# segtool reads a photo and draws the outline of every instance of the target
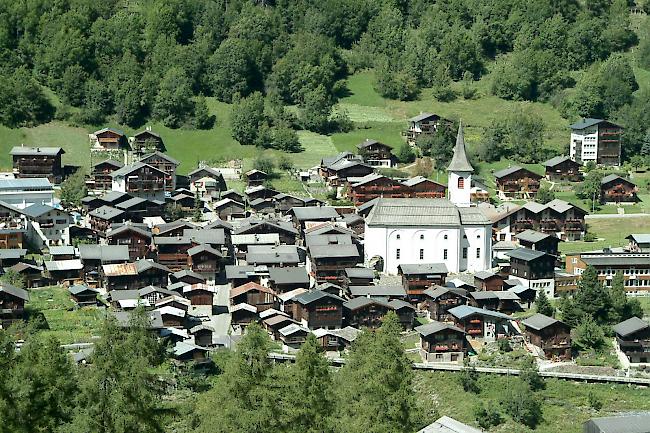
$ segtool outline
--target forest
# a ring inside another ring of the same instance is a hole
[[[99,2],[84,0],[0,0],[0,123],[10,127],[29,126],[57,119],[80,125],[100,125],[108,119],[136,128],[151,118],[171,128],[210,128],[215,120],[208,112],[206,96],[233,104],[232,135],[238,142],[292,152],[301,150],[295,130],[302,129],[323,133],[349,130],[353,126],[345,112],[332,110],[336,101],[346,94],[346,77],[357,70],[375,70],[374,87],[383,97],[402,100],[417,99],[422,88],[433,88],[435,98],[442,101],[460,97],[449,85],[454,81],[463,83],[462,98],[473,98],[472,83],[490,72],[490,93],[503,99],[550,102],[567,118],[582,116],[610,118],[626,127],[624,153],[628,156],[641,152],[650,114],[642,108],[650,102],[648,91],[640,91],[632,67],[650,68],[650,29],[632,30],[629,9],[650,10],[650,1],[637,5],[628,0],[543,0],[532,2],[521,0],[325,0],[317,3],[304,0],[110,0]],[[492,160],[509,151],[499,144],[502,137],[488,136],[482,158]]]

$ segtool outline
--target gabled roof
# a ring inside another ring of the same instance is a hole
[[[579,164],[577,162],[573,161],[570,157],[566,156],[556,156],[542,163],[545,167],[554,167],[562,163],[569,161],[575,164]]]
[[[83,260],[119,261],[129,261],[129,251],[127,245],[102,245],[82,244],[78,246],[79,252],[79,257]]]
[[[430,119],[430,118],[441,117],[437,115],[430,113],[420,113],[420,114],[409,119],[407,119],[411,122],[419,122]]]
[[[231,289],[230,294],[231,299],[235,297],[239,296],[245,293],[255,290],[260,292],[267,293],[275,295],[275,292],[271,289],[254,282],[247,282],[247,283]]]
[[[269,280],[274,282],[276,284],[304,284],[307,288],[309,285],[310,279],[304,267],[285,267],[281,268],[275,267],[269,268]]]
[[[437,184],[438,185],[442,187],[446,188],[444,185],[440,183],[427,178],[422,176],[416,176],[402,182],[402,185],[403,184],[410,187],[417,185],[424,182]],[[361,209],[361,206],[358,208]]]
[[[352,167],[361,166],[371,169],[373,169],[373,167],[361,161],[356,159],[350,160],[342,159],[328,166],[327,165],[327,169],[335,172],[350,168]]]
[[[340,218],[338,213],[337,213],[335,208],[327,206],[315,207],[294,207],[290,210],[298,221],[304,221],[331,220]]]
[[[188,176],[192,177],[203,170],[212,176],[217,179],[223,178],[223,177],[222,173],[210,167],[204,167],[200,168],[197,168],[189,172]],[[225,192],[234,192],[233,190],[229,190]]]
[[[469,426],[447,416],[443,416],[433,423],[427,426],[421,430],[416,433],[482,433],[483,431]]]
[[[474,273],[474,278],[480,280],[486,280],[490,278],[497,277],[501,278],[500,276],[492,272],[488,271],[479,271]]]
[[[608,123],[616,126],[620,126],[606,120],[594,118],[584,118],[579,121],[571,125],[570,124],[570,128],[574,130],[580,130],[602,123]]]
[[[205,282],[206,278],[201,275],[195,272],[190,269],[184,269],[173,273],[172,276],[178,280],[179,280],[185,277],[191,277]]]
[[[633,317],[615,325],[613,328],[616,334],[620,335],[621,337],[625,337],[632,334],[650,327],[649,323],[637,317]]]
[[[281,335],[286,337],[287,336],[292,335],[298,333],[307,333],[307,335],[310,331],[309,329],[299,324],[295,323],[294,323],[286,326],[287,327],[282,328],[278,331]]]
[[[344,272],[347,277],[350,278],[374,279],[374,270],[364,267],[356,267],[352,268],[345,268]]]
[[[84,267],[80,259],[72,259],[70,260],[46,261],[44,263],[46,270],[50,272],[62,271],[75,270],[80,270]]]
[[[192,256],[201,253],[205,252],[214,255],[218,257],[223,257],[223,256],[220,251],[217,250],[211,247],[210,245],[206,244],[202,244],[195,246],[187,250],[188,255]]]
[[[520,233],[515,236],[517,239],[529,242],[535,243],[539,242],[543,240],[554,236],[544,233],[536,231],[531,229],[527,229]],[[558,241],[560,239],[555,237]]]
[[[110,191],[100,197],[100,200],[104,201],[104,202],[113,204],[114,203],[124,201],[131,197],[129,194],[118,191]]]
[[[171,270],[163,264],[150,260],[145,259],[141,259],[135,262],[136,269],[139,274],[149,269],[157,269],[170,274]]]
[[[532,261],[548,255],[544,252],[530,249],[526,248],[519,248],[506,252],[505,255],[509,257],[525,261]]]
[[[452,287],[445,287],[436,285],[427,289],[423,293],[427,296],[435,300],[441,296],[448,293],[452,293],[458,296],[462,297],[467,298],[469,292],[464,289]]]
[[[451,161],[447,169],[448,172],[454,171],[457,172],[473,172],[474,170],[468,159],[466,152],[462,122],[460,122],[455,145],[454,149],[454,153]]]
[[[424,336],[428,336],[434,334],[443,330],[450,330],[465,334],[463,330],[457,327],[453,326],[449,324],[436,321],[431,321],[433,322],[427,324],[416,327],[415,329],[420,335]]]
[[[145,130],[138,132],[134,134],[134,137],[137,137],[141,135],[150,135],[160,139],[162,137],[157,133],[155,132],[150,129],[145,129]]]
[[[447,311],[458,319],[463,319],[470,316],[475,315],[480,315],[492,317],[507,320],[513,320],[510,316],[494,311],[489,310],[466,305],[462,305],[451,308]]]
[[[98,289],[88,287],[88,286],[82,284],[78,284],[76,285],[70,286],[68,289],[71,294],[76,295],[77,295],[84,292],[88,292],[99,293]]]
[[[11,149],[10,154],[13,156],[34,156],[41,155],[50,156],[54,156],[66,153],[63,149],[59,147],[36,147],[20,146],[16,146]]]
[[[163,171],[156,168],[148,164],[139,161],[132,164],[126,165],[120,169],[116,170],[111,173],[111,177],[121,177],[126,176],[132,173],[145,167],[147,167],[152,170],[156,171],[162,175],[166,175]]]
[[[131,232],[136,233],[148,238],[151,238],[152,236],[151,232],[140,227],[129,224],[125,224],[113,229],[112,229],[107,233],[107,237],[111,237],[127,232]]]
[[[539,331],[557,323],[563,323],[558,320],[548,316],[538,313],[523,320],[522,323],[525,327]]]
[[[584,432],[613,433],[646,433],[650,432],[650,412],[641,412],[637,413],[625,413],[613,416],[590,419],[585,425]]]
[[[16,179],[0,179],[0,190],[14,191],[33,190],[38,190],[40,191],[45,190],[49,191],[53,190],[53,186],[47,178],[20,178]]]
[[[52,210],[56,210],[54,207],[47,205],[35,203],[24,209],[21,212],[31,218],[38,218],[52,211]],[[63,212],[65,211],[60,211]]]
[[[447,274],[448,270],[445,263],[417,263],[415,264],[401,264],[397,267],[401,269],[402,273],[406,275],[418,275],[441,274]]]
[[[636,234],[631,234],[626,237],[625,239],[632,240],[638,244],[646,244],[650,243],[650,234],[642,234],[634,233]]]
[[[93,163],[93,167],[96,167],[100,165],[107,164],[117,168],[120,168],[124,166],[125,165],[121,162],[112,159],[108,159],[101,161],[94,164]]]
[[[333,244],[329,245],[312,245],[308,247],[310,255],[312,259],[333,258],[351,258],[360,256],[357,246],[353,244]]]
[[[152,293],[159,293],[163,294],[167,296],[172,296],[176,295],[176,292],[170,290],[155,286],[151,285],[149,285],[138,290],[140,296],[142,297]]]
[[[372,305],[382,306],[393,311],[394,307],[389,304],[387,300],[381,298],[363,297],[357,297],[348,301],[343,304],[344,308],[353,311]]]
[[[510,167],[494,172],[494,178],[499,179],[520,171],[524,171],[533,175],[535,176],[533,177],[541,178],[541,176],[537,174],[526,168],[524,168],[516,165],[511,167]]]
[[[98,135],[103,133],[105,132],[109,132],[109,131],[121,136],[124,136],[125,134],[123,131],[115,128],[110,127],[106,127],[104,128],[103,128],[94,132],[94,135]]]
[[[143,162],[147,160],[152,157],[158,157],[167,161],[177,166],[180,165],[180,162],[166,154],[159,151],[156,151],[142,156],[139,161]]]
[[[0,259],[20,259],[24,257],[26,255],[27,251],[26,249],[21,249],[17,248],[15,249],[0,249]]]
[[[610,174],[606,176],[604,176],[601,180],[601,185],[604,185],[611,182],[616,181],[623,181],[623,182],[631,185],[635,185],[634,183],[629,180],[622,177],[616,174]]]
[[[373,172],[356,180],[352,185],[351,183],[351,187],[355,187],[363,185],[372,182],[383,179],[385,179],[395,184],[399,184],[400,183],[383,175],[376,173]]]
[[[364,149],[373,145],[376,144],[383,146],[384,146],[390,149],[392,147],[390,146],[373,139],[366,139],[366,140],[356,146],[359,149]]]
[[[90,212],[89,211],[89,216],[106,220],[111,220],[115,218],[125,217],[126,215],[125,211],[106,205],[100,207]]]
[[[149,201],[145,199],[140,197],[133,197],[131,198],[118,204],[117,203],[116,208],[124,210],[128,210],[129,209],[137,206],[143,203],[145,203]]]
[[[14,297],[27,301],[29,300],[29,294],[26,290],[18,288],[8,283],[4,282],[0,282],[0,293],[6,293]]]
[[[298,295],[293,298],[293,300],[303,305],[307,305],[314,302],[324,298],[329,298],[336,301],[342,303],[346,301],[338,296],[337,296],[321,290],[314,290],[312,291],[308,291]]]

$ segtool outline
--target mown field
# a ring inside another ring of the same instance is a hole
[[[629,242],[624,238],[633,233],[646,233],[650,232],[650,217],[646,216],[641,216],[637,217],[587,219],[587,231],[594,233],[599,239],[593,242],[576,241],[570,242],[561,242],[559,245],[560,251],[564,253],[571,252],[580,252],[601,249],[607,247],[622,247]]]
[[[646,410],[650,407],[650,389],[619,385],[593,384],[569,382],[549,378],[546,382],[546,389],[537,392],[543,403],[543,420],[534,431],[509,419],[507,414],[503,414],[504,423],[490,430],[491,433],[581,433],[584,422],[593,417],[606,416],[624,412]],[[489,375],[482,375],[479,380],[482,392],[478,395],[464,391],[457,381],[457,374],[444,372],[416,372],[416,394],[422,405],[440,416],[445,415],[455,418],[470,425],[477,426],[474,414],[475,407],[480,403],[492,408],[498,408],[500,399],[518,378]],[[598,412],[589,405],[589,394],[604,404]]]

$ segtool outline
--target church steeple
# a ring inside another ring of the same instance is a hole
[[[469,161],[466,152],[463,129],[462,125],[462,121],[459,122],[459,127],[456,139],[456,144],[455,144],[453,157],[447,169],[448,172],[456,171],[457,172],[473,172],[474,170]]]
[[[453,157],[447,169],[448,173],[448,186],[449,200],[459,207],[469,207],[471,204],[471,176],[474,170],[469,161],[466,153],[462,123],[462,121],[459,126]]]

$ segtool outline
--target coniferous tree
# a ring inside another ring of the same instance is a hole
[[[593,318],[598,324],[608,323],[608,317],[611,306],[611,301],[608,290],[604,286],[598,279],[598,275],[596,269],[592,266],[588,266],[581,275],[578,289],[574,297],[575,302],[578,304],[585,314]]]
[[[544,290],[539,290],[536,297],[535,304],[536,309],[537,313],[543,314],[552,318],[555,312],[555,308],[551,304]]]

